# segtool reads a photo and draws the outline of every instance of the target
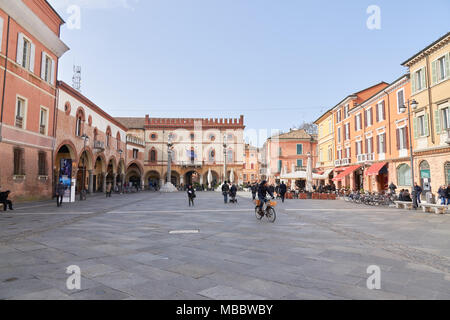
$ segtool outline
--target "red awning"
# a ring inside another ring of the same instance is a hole
[[[339,181],[342,180],[347,176],[357,170],[362,166],[360,165],[356,165],[352,166],[345,168],[345,170],[340,173],[334,178],[331,180],[335,181]]]
[[[374,175],[378,175],[381,170],[387,165],[387,162],[379,162],[381,163],[376,163],[371,166],[366,172],[366,175],[370,175],[368,176]]]

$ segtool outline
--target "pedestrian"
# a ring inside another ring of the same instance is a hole
[[[230,189],[230,188],[227,181],[225,181],[222,187],[222,193],[224,197],[224,203],[228,203],[228,196]]]
[[[443,186],[440,186],[437,193],[438,193],[439,197],[441,200],[441,205],[446,205],[447,199],[447,187]]]
[[[230,202],[233,203],[237,203],[236,196],[237,192],[237,188],[235,184],[233,183],[230,189]]]
[[[283,204],[285,200],[286,191],[287,193],[287,187],[285,183],[283,181],[280,186],[280,194]]]
[[[419,205],[421,202],[421,195],[423,191],[422,187],[420,186],[416,183],[415,182],[414,189],[417,195],[417,201]]]
[[[112,189],[112,185],[111,183],[107,183],[106,190],[106,195],[107,199],[109,197],[111,197]]]
[[[450,205],[450,183],[449,183],[446,190],[446,195],[447,203],[445,204]]]
[[[62,206],[63,198],[65,191],[66,188],[65,187],[64,183],[61,181],[60,181],[57,186],[56,189],[56,195],[57,207],[61,207]]]
[[[392,181],[390,185],[389,184],[389,189],[391,194],[395,194],[396,192],[397,187]]]
[[[8,190],[9,191],[1,192],[0,193],[0,203],[4,205],[3,206],[4,211],[7,211],[7,207],[9,207],[10,210],[14,210],[12,207],[12,201],[10,200],[8,200],[9,194],[12,193]]]
[[[257,183],[253,183],[252,187],[251,185],[252,198],[253,202],[256,198],[257,191],[258,189],[258,185]]]
[[[187,188],[187,192],[189,204],[189,207],[194,206],[194,200],[196,197],[195,191],[192,185],[190,183]]]

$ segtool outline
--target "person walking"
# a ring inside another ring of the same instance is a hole
[[[445,204],[450,205],[450,183],[449,183],[446,189],[446,197],[447,203]]]
[[[195,191],[192,185],[190,183],[187,188],[187,192],[189,204],[189,207],[194,206],[194,200],[196,197]]]
[[[280,186],[280,194],[283,204],[285,201],[285,196],[287,191],[287,187],[285,183],[283,181]]]
[[[57,207],[61,207],[63,202],[64,192],[65,194],[65,188],[66,190],[64,183],[61,181],[60,181],[57,186],[56,189],[56,195]]]
[[[112,184],[110,183],[108,183],[106,187],[106,195],[107,199],[109,197],[111,197],[112,189]]]
[[[227,181],[225,181],[222,187],[222,193],[224,197],[224,203],[228,203],[228,196],[230,189],[230,188]]]
[[[414,189],[416,193],[418,205],[419,204],[421,203],[421,195],[423,191],[422,187],[420,186],[416,183],[415,182]]]
[[[230,189],[230,202],[233,203],[237,203],[236,196],[237,192],[237,188],[235,184],[233,183]]]
[[[395,194],[396,192],[397,187],[392,181],[390,185],[389,184],[389,189],[391,194]]]
[[[12,201],[10,200],[8,200],[9,194],[12,193],[8,190],[9,191],[1,192],[0,193],[0,203],[4,205],[3,206],[4,211],[7,211],[7,207],[9,207],[10,210],[14,210],[12,207]]]
[[[447,186],[446,188],[443,184],[442,186],[440,186],[437,193],[438,193],[439,197],[441,200],[441,205],[446,205],[447,199]]]

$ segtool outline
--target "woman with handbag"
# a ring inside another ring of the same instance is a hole
[[[189,203],[189,208],[191,205],[194,206],[194,198],[196,197],[195,192],[195,191],[192,185],[189,185],[187,188],[188,199]]]

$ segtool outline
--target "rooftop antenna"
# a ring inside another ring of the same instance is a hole
[[[81,66],[76,66],[75,64],[73,68],[74,74],[72,80],[72,87],[76,90],[80,92],[81,92]]]

